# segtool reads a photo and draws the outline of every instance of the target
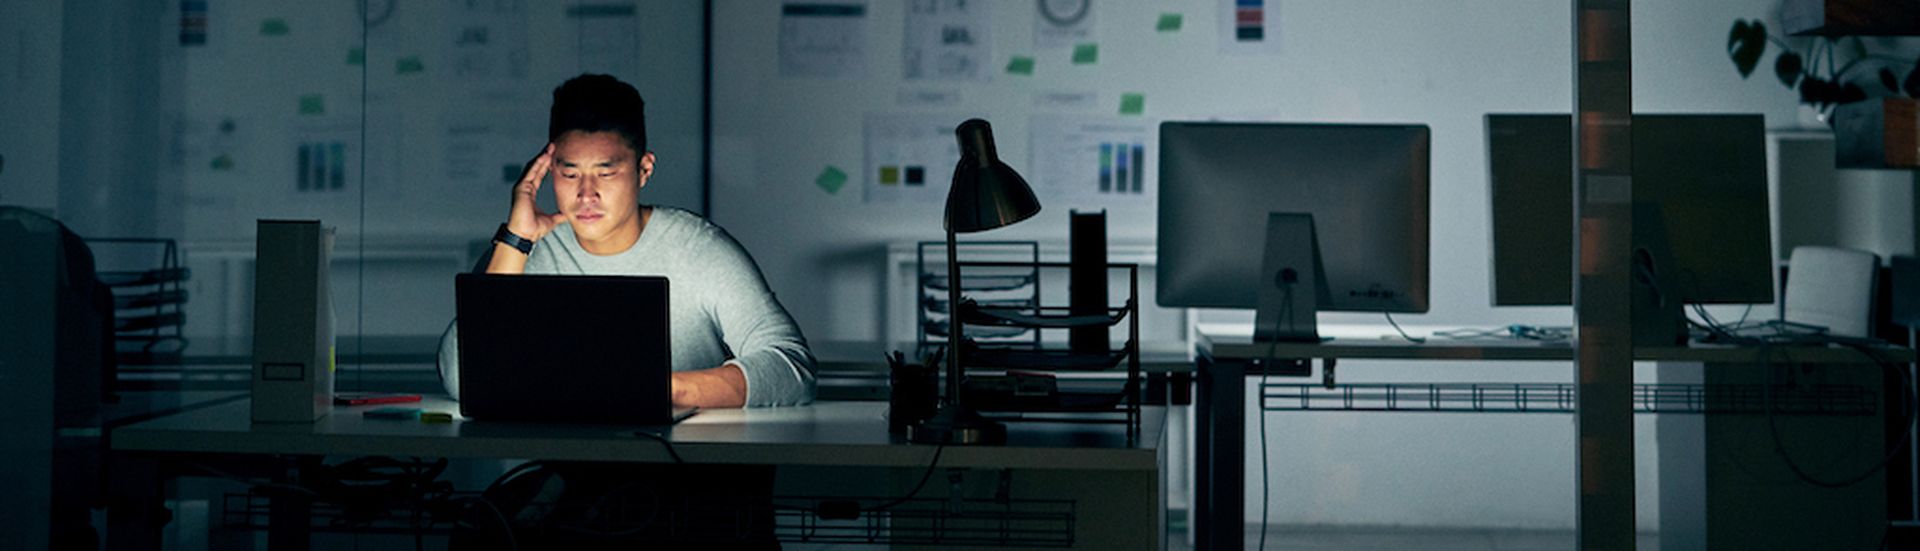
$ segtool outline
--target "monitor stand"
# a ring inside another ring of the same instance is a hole
[[[1316,315],[1320,304],[1329,302],[1330,296],[1319,252],[1312,216],[1305,213],[1269,213],[1264,256],[1257,294],[1254,340],[1258,343],[1293,342],[1320,342],[1324,340],[1318,335]]]

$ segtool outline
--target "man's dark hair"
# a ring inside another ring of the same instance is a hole
[[[648,151],[643,99],[635,88],[611,76],[602,74],[584,74],[567,81],[554,90],[549,125],[549,142],[570,131],[597,132],[613,132],[624,138],[637,155],[643,155]]]

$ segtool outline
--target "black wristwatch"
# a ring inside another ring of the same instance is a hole
[[[516,235],[510,231],[507,224],[502,223],[493,238],[493,241],[505,244],[525,254],[530,254],[535,242]]]

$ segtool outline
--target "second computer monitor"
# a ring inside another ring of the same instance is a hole
[[[1666,273],[1672,293],[1689,303],[1771,303],[1773,295],[1773,255],[1771,251],[1764,122],[1760,115],[1635,114],[1632,125],[1633,201],[1649,207],[1635,212],[1660,212],[1673,268]],[[1491,200],[1493,305],[1569,305],[1573,296],[1573,142],[1569,114],[1488,114],[1486,120]]]
[[[1424,312],[1428,310],[1430,130],[1424,125],[1386,125],[1170,122],[1161,124],[1157,296],[1161,306],[1255,309],[1269,213],[1311,213],[1330,297],[1318,310],[1381,312]]]

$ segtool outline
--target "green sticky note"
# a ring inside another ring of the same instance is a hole
[[[1139,115],[1143,113],[1144,109],[1144,94],[1140,93],[1123,93],[1120,101],[1119,113],[1123,115]]]
[[[414,74],[424,72],[424,65],[418,56],[406,56],[396,60],[395,65],[395,74],[399,75]]]
[[[1075,45],[1072,55],[1072,63],[1077,65],[1094,64],[1098,61],[1098,45],[1094,43],[1083,43]]]
[[[262,21],[260,25],[259,34],[266,36],[284,36],[290,34],[290,27],[284,19],[278,18],[270,18]]]
[[[324,114],[324,97],[320,94],[306,94],[299,97],[298,110],[299,114],[304,115],[319,115]]]
[[[233,158],[228,154],[223,153],[210,161],[210,169],[217,171],[231,171],[235,165]]]
[[[1005,70],[1010,74],[1025,75],[1032,75],[1034,70],[1035,62],[1032,57],[1020,56],[1014,56],[1009,62]]]
[[[1179,13],[1164,13],[1159,16],[1155,27],[1156,31],[1163,32],[1178,32],[1183,27],[1183,15]]]
[[[815,184],[829,194],[836,194],[844,185],[848,178],[847,174],[839,168],[832,165],[828,166],[816,177]]]
[[[351,48],[347,55],[346,62],[348,65],[357,66],[364,65],[365,61],[365,51],[360,48]]]

